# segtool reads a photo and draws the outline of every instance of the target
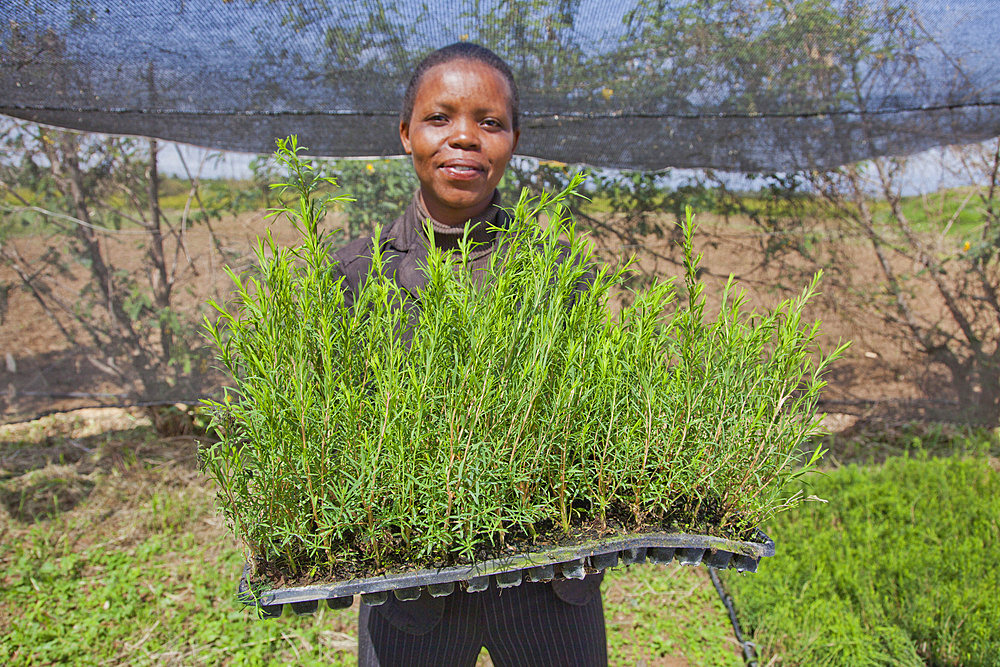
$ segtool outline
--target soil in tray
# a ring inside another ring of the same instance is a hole
[[[702,501],[695,521],[680,521],[682,509],[687,510],[691,505],[683,501],[677,501],[667,519],[660,522],[637,525],[633,515],[624,505],[610,506],[606,512],[606,520],[603,524],[596,518],[579,519],[572,524],[570,533],[566,533],[550,521],[536,523],[534,538],[522,531],[507,532],[503,543],[484,543],[477,551],[474,559],[450,556],[414,561],[406,556],[402,539],[398,536],[386,536],[398,548],[390,551],[380,562],[349,549],[356,555],[343,558],[337,566],[332,567],[328,564],[305,564],[298,573],[292,573],[281,562],[265,560],[259,557],[254,559],[254,582],[265,582],[277,588],[302,586],[324,582],[377,576],[389,573],[397,574],[408,571],[464,565],[521,554],[538,553],[555,548],[573,546],[597,539],[609,539],[620,536],[659,532],[682,532],[712,535],[738,540],[750,540],[754,534],[753,530],[737,535],[719,531],[718,524],[722,518],[720,509],[716,503]],[[581,514],[588,514],[589,507],[582,506],[574,508]]]

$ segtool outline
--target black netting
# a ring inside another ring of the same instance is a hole
[[[252,152],[270,151],[275,137],[296,133],[316,152],[333,156],[398,154],[397,115],[404,83],[415,62],[432,49],[464,38],[493,48],[513,65],[522,89],[525,132],[519,148],[523,154],[594,165],[654,169],[670,166],[765,171],[828,167],[876,155],[906,153],[941,144],[974,141],[1000,135],[1000,70],[994,44],[1000,3],[866,0],[779,1],[765,0],[452,0],[385,2],[381,0],[268,2],[251,0],[37,1],[5,3],[0,13],[0,113],[64,127],[166,138],[211,147]]]
[[[280,176],[259,160],[250,180],[215,184],[197,181],[198,164],[183,178],[156,183],[155,154],[169,160],[171,148],[135,137],[154,137],[225,150],[271,153],[276,138],[296,133],[312,155],[369,157],[325,166],[359,202],[336,213],[335,224],[354,236],[393,218],[414,191],[413,172],[406,162],[374,159],[399,154],[398,115],[404,86],[416,62],[433,49],[462,39],[490,46],[511,64],[521,88],[522,128],[519,153],[554,162],[514,161],[505,179],[506,196],[526,184],[552,190],[566,182],[562,162],[629,169],[699,168],[700,177],[598,171],[591,184],[601,205],[580,214],[610,258],[640,250],[649,271],[677,270],[669,227],[688,203],[709,216],[744,215],[763,265],[741,268],[768,287],[795,282],[767,264],[793,245],[780,225],[809,213],[802,191],[824,187],[825,170],[875,156],[902,155],[948,144],[968,144],[1000,135],[1000,64],[995,47],[999,1],[783,0],[304,0],[0,0],[0,114],[28,121],[119,136],[68,133],[0,117],[0,411],[5,422],[77,405],[189,402],[218,390],[221,380],[197,328],[209,298],[223,299],[230,284],[222,265],[243,269],[252,263],[251,241],[266,226],[262,211],[272,203],[265,185]],[[737,206],[714,190],[712,170],[749,174],[745,191],[772,185],[785,199],[770,204],[750,198]],[[721,273],[739,272],[737,259],[751,253],[738,240],[727,244]],[[962,184],[977,180],[963,160],[985,148],[976,145],[950,166]],[[998,244],[988,234],[955,254],[984,252]],[[947,227],[963,224],[949,209]],[[882,191],[863,183],[854,194]],[[823,178],[799,181],[812,168]]]

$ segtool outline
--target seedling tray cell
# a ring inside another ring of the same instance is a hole
[[[510,588],[526,582],[542,582],[563,579],[580,579],[587,575],[620,566],[646,563],[665,564],[675,561],[688,565],[702,564],[715,569],[734,569],[741,572],[755,572],[760,559],[775,555],[775,543],[766,535],[758,530],[752,541],[738,541],[709,536],[675,533],[652,533],[589,541],[576,545],[494,559],[469,565],[406,571],[370,577],[334,581],[287,588],[268,588],[265,582],[252,581],[250,562],[244,566],[238,596],[245,605],[261,607],[262,617],[269,618],[280,616],[286,604],[297,614],[311,614],[318,609],[318,601],[325,600],[330,608],[346,608],[359,593],[362,603],[374,606],[385,604],[390,593],[400,600],[413,600],[425,593],[435,597],[448,596],[458,590],[476,592],[488,590],[492,579],[497,588]]]

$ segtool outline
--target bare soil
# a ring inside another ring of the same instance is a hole
[[[30,419],[46,414],[86,407],[178,402],[196,403],[199,396],[217,386],[221,378],[210,365],[203,364],[192,371],[193,381],[166,396],[132,396],[109,369],[128,354],[125,350],[97,348],[81,327],[62,321],[73,339],[71,343],[9,265],[0,266],[0,286],[11,286],[0,308],[0,420],[7,423]],[[210,227],[200,223],[186,229],[182,246],[170,238],[165,253],[176,262],[176,280],[173,290],[177,310],[190,315],[190,321],[196,325],[208,310],[208,299],[224,300],[233,284],[223,270],[226,263],[238,273],[251,266],[256,238],[269,227],[278,243],[286,245],[295,242],[296,234],[289,223],[273,218],[266,220],[262,211],[215,220]],[[148,286],[150,278],[142,274],[145,252],[140,234],[126,233],[107,235],[103,243],[114,267],[137,277],[140,283]],[[70,256],[63,236],[28,236],[6,240],[29,266],[44,266],[43,256],[54,248],[61,251],[64,259]],[[78,264],[59,274],[51,296],[67,305],[92,299],[86,295],[88,272]],[[100,307],[94,309],[94,318],[101,318]]]
[[[832,348],[839,340],[852,341],[851,349],[832,368],[821,408],[828,412],[831,427],[841,428],[859,419],[877,418],[903,421],[922,418],[946,419],[955,415],[955,400],[940,369],[907,347],[903,333],[861,311],[842,290],[877,281],[874,259],[869,251],[862,247],[840,249],[850,266],[841,266],[837,281],[827,281],[824,293],[810,305],[809,317],[821,320],[825,347]],[[71,345],[9,267],[0,265],[0,285],[11,285],[0,316],[0,420],[9,424],[52,412],[95,406],[133,404],[138,401],[107,370],[124,353],[119,350],[95,349],[78,328],[71,331],[76,343]],[[174,288],[179,309],[193,315],[204,311],[207,299],[224,299],[231,283],[214,248],[220,246],[237,272],[250,265],[255,238],[269,226],[278,243],[293,244],[297,234],[286,221],[264,219],[263,211],[228,217],[212,223],[212,235],[204,224],[187,229],[184,246],[177,252],[178,278]],[[696,245],[703,254],[701,279],[719,285],[732,273],[746,289],[749,304],[764,309],[806,286],[804,265],[770,260],[763,250],[763,237],[752,230],[746,221],[702,216]],[[667,238],[648,238],[640,248],[604,247],[603,256],[620,256],[636,250],[641,270],[661,276],[682,275],[675,240]],[[193,370],[191,384],[165,396],[142,396],[139,401],[194,403],[198,396],[217,387],[221,379],[207,363]],[[108,237],[108,250],[117,266],[132,273],[140,270],[145,252],[134,234]],[[9,240],[29,264],[37,262],[58,238],[34,236]],[[79,266],[59,278],[57,295],[69,304],[78,299],[85,285],[85,268]],[[177,246],[168,246],[171,255]]]

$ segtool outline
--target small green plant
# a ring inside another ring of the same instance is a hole
[[[1000,514],[1000,478],[986,456],[934,458],[921,455],[888,458],[883,466],[864,467],[852,465],[808,478],[808,491],[830,500],[829,504],[810,503],[769,523],[767,531],[781,546],[781,558],[765,559],[755,577],[727,576],[742,621],[761,651],[761,664],[849,666],[874,665],[935,665],[992,666],[1000,655],[1000,626],[996,621],[995,598],[1000,586],[1000,574],[996,566],[997,518]]]
[[[318,228],[328,204],[344,198],[314,196],[331,182],[302,157],[294,137],[278,143],[277,157],[291,176],[277,187],[298,193],[297,207],[280,209],[304,235],[299,247],[279,248],[268,234],[258,242],[256,271],[234,278],[235,297],[206,328],[233,383],[223,401],[210,402],[221,441],[203,450],[206,469],[218,483],[221,506],[234,531],[258,558],[291,573],[358,572],[407,563],[455,563],[488,556],[504,545],[568,537],[584,522],[601,530],[683,529],[743,538],[773,514],[797,503],[801,496],[788,493],[789,483],[817,461],[819,451],[799,462],[798,444],[819,431],[815,410],[824,370],[841,348],[824,357],[815,349],[819,326],[802,321],[802,310],[817,285],[769,313],[747,313],[742,295],[730,280],[714,322],[706,316],[704,288],[697,281],[690,212],[683,228],[686,277],[681,299],[673,280],[655,283],[612,319],[608,297],[624,281],[628,267],[594,269],[587,240],[576,233],[565,203],[582,186],[579,174],[557,195],[521,196],[484,282],[465,268],[468,244],[457,254],[430,248],[418,314],[403,289],[382,274],[380,249],[373,248],[373,269],[351,308],[345,308],[340,274],[330,257],[328,235]]]

